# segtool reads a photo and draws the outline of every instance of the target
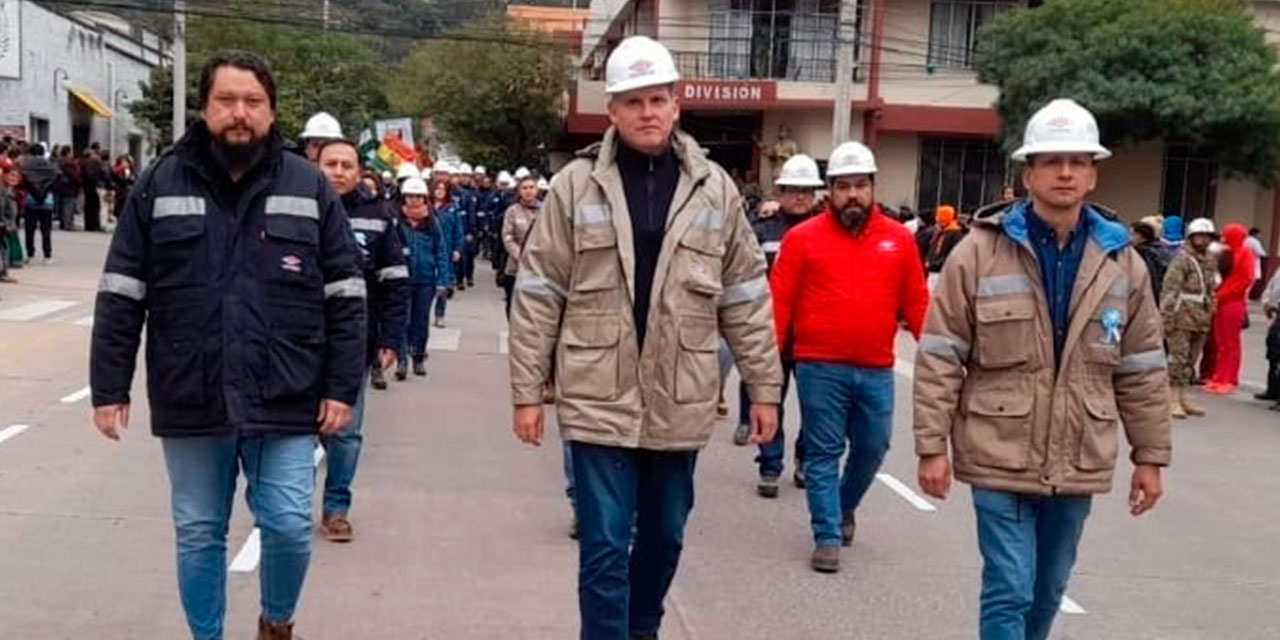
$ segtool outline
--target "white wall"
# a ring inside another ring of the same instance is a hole
[[[979,84],[974,73],[970,70],[937,68],[933,74],[926,73],[925,65],[927,60],[932,0],[893,0],[886,3],[883,63],[880,91],[881,96],[887,103],[980,108],[991,106],[998,97],[998,90],[991,86]],[[864,53],[869,61],[871,53]]]
[[[912,134],[882,133],[879,137],[876,153],[878,171],[876,181],[876,197],[882,204],[893,207],[908,206],[914,208],[916,203],[919,167],[919,136]]]
[[[29,126],[31,116],[47,118],[50,128],[49,144],[68,144],[72,143],[72,116],[75,98],[67,92],[70,87],[89,92],[114,112],[115,134],[110,140],[111,123],[105,118],[93,117],[89,141],[99,141],[114,154],[126,153],[129,133],[142,133],[125,106],[126,100],[140,97],[139,82],[147,80],[156,56],[152,51],[150,63],[145,61],[146,48],[115,33],[102,31],[50,11],[26,0],[21,4],[22,74],[20,79],[0,79],[0,124]],[[59,73],[56,91],[54,79],[57,69],[66,70],[66,80]],[[117,90],[122,90],[121,101],[116,101]]]

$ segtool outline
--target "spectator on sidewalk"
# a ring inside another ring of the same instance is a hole
[[[1239,374],[1242,358],[1241,336],[1247,319],[1247,294],[1255,279],[1255,256],[1245,243],[1247,232],[1243,225],[1231,222],[1223,229],[1223,242],[1226,247],[1224,261],[1229,260],[1229,270],[1224,269],[1223,280],[1216,293],[1217,311],[1214,318],[1213,333],[1216,352],[1213,364],[1213,376],[1205,385],[1205,391],[1219,395],[1230,395],[1235,393],[1239,383]]]
[[[24,219],[25,203],[25,192],[22,185],[22,176],[17,161],[9,157],[0,157],[0,188],[4,188],[14,204],[14,211],[16,216],[4,237],[7,248],[5,253],[0,259],[6,260],[10,270],[22,269],[25,259],[20,230]]]
[[[59,173],[57,167],[44,156],[45,150],[42,144],[37,143],[30,146],[28,153],[22,160],[21,168],[26,195],[24,208],[27,263],[36,255],[35,240],[36,232],[39,231],[42,239],[43,265],[52,264],[52,227],[56,197],[53,191]]]
[[[1189,236],[1166,270],[1161,288],[1160,307],[1168,352],[1171,399],[1170,414],[1176,419],[1205,415],[1205,411],[1190,401],[1187,393],[1195,380],[1196,364],[1202,353],[1211,328],[1216,305],[1214,290],[1218,272],[1216,261],[1208,250],[1216,235],[1213,223],[1204,217],[1192,221],[1188,227]]]
[[[1265,265],[1268,254],[1263,241],[1261,229],[1254,227],[1249,229],[1245,244],[1253,252],[1255,259],[1255,280],[1250,292],[1250,299],[1258,299],[1262,294],[1265,284]]]
[[[84,198],[84,231],[101,231],[101,199],[99,191],[106,177],[102,161],[98,152],[99,146],[96,142],[91,145],[90,149],[84,151],[80,163],[81,184]]]
[[[10,174],[17,175],[17,170],[7,158],[0,156],[0,282],[7,283],[13,283],[17,282],[9,273],[10,256],[9,245],[10,239],[18,224],[18,208],[12,184],[17,182],[9,179]]]
[[[60,229],[66,231],[75,230],[75,217],[78,207],[78,198],[81,191],[81,174],[79,162],[75,157],[70,146],[63,146],[56,152],[57,162],[60,173],[54,189],[56,198],[57,220]]]
[[[1266,340],[1266,354],[1268,362],[1268,371],[1265,390],[1261,393],[1255,395],[1255,399],[1273,402],[1268,409],[1275,411],[1280,411],[1280,278],[1272,278],[1266,287],[1262,298],[1262,302],[1268,323],[1268,330]]]
[[[1157,300],[1161,299],[1163,284],[1167,270],[1174,257],[1175,253],[1157,241],[1157,227],[1153,226],[1150,220],[1143,220],[1130,224],[1130,236],[1132,245],[1142,258],[1148,268],[1154,295]]]
[[[937,230],[930,242],[924,260],[925,269],[931,280],[936,279],[936,274],[940,273],[947,259],[956,246],[965,237],[967,230],[960,224],[955,208],[949,205],[943,205],[937,208],[936,215]]]

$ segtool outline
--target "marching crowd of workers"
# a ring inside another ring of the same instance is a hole
[[[312,548],[312,454],[317,438],[328,454],[320,533],[335,543],[355,538],[349,517],[367,389],[425,374],[430,330],[445,326],[448,300],[475,285],[475,260],[489,258],[507,298],[513,431],[520,441],[539,446],[546,438],[545,406],[555,404],[579,547],[578,598],[584,640],[657,639],[692,505],[697,457],[715,430],[728,365],[741,380],[738,443],[759,446],[757,493],[777,497],[786,460],[782,405],[793,386],[801,407],[792,478],[809,503],[813,570],[833,574],[856,539],[858,510],[887,453],[894,424],[896,341],[903,328],[918,342],[913,391],[918,484],[930,497],[947,499],[954,479],[971,485],[982,560],[980,638],[1046,638],[1068,582],[1093,495],[1111,491],[1122,430],[1130,446],[1129,504],[1135,517],[1154,507],[1162,492],[1161,469],[1171,461],[1172,419],[1203,413],[1187,399],[1198,355],[1213,343],[1208,391],[1230,393],[1237,383],[1246,295],[1258,271],[1241,226],[1227,224],[1220,241],[1210,221],[1191,221],[1183,241],[1176,218],[1129,229],[1112,212],[1086,201],[1108,156],[1091,113],[1070,100],[1053,100],[1031,119],[1018,152],[1025,198],[1011,192],[962,223],[946,206],[927,224],[906,225],[876,201],[877,163],[871,148],[837,140],[824,174],[809,156],[792,156],[781,169],[774,196],[747,217],[735,182],[677,124],[676,67],[665,46],[638,35],[624,40],[608,59],[605,84],[611,128],[548,182],[521,168],[512,175],[449,162],[382,175],[364,169],[359,149],[325,113],[306,124],[303,156],[288,152],[274,124],[276,82],[263,62],[249,53],[218,54],[206,61],[200,80],[201,121],[141,176],[122,206],[98,293],[91,354],[94,423],[114,440],[128,424],[136,355],[145,329],[151,430],[161,441],[171,486],[180,597],[194,639],[224,638],[227,521],[240,468],[262,539],[260,639],[289,638]],[[1280,393],[1280,359],[1276,359],[1268,398]],[[1268,287],[1268,314],[1280,306],[1280,291]]]

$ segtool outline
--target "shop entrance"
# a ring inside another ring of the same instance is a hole
[[[760,135],[762,116],[759,112],[742,114],[708,113],[692,113],[685,111],[680,115],[680,127],[698,141],[700,145],[707,149],[709,157],[736,178],[754,182],[758,176],[759,157],[756,140]]]

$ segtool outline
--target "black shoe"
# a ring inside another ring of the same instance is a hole
[[[1280,412],[1280,401],[1278,401],[1267,407],[1271,411],[1275,411]]]
[[[779,475],[761,475],[757,487],[757,494],[763,498],[777,498],[779,494]]]
[[[851,546],[854,540],[856,529],[856,521],[853,512],[848,512],[843,515],[840,527],[841,532],[842,546],[848,547]]]
[[[397,365],[395,376],[397,381],[406,381],[408,374],[408,363],[404,360],[400,360]]]
[[[372,387],[378,390],[383,390],[387,389],[387,382],[383,370],[380,368],[373,368],[371,376],[371,383]]]
[[[795,460],[795,470],[793,474],[793,481],[796,488],[803,489],[806,487],[806,476],[803,464],[800,460]]]
[[[1254,394],[1254,399],[1261,401],[1268,401],[1275,402],[1280,401],[1280,395],[1275,394],[1274,392],[1269,391],[1267,392]]]
[[[425,366],[425,359],[414,360],[413,369],[414,375],[419,376],[426,376],[427,372]]]

